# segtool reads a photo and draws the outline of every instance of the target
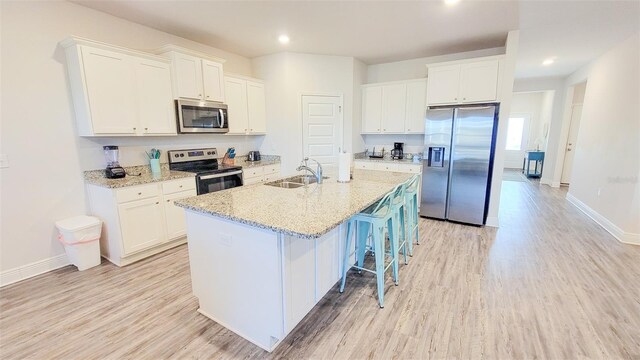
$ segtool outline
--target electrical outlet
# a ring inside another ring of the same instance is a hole
[[[221,243],[226,246],[232,246],[232,236],[229,234],[225,234],[221,233],[220,235]]]
[[[9,167],[9,163],[8,156],[5,154],[0,154],[0,168],[7,168]]]

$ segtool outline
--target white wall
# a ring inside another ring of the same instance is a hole
[[[344,119],[343,134],[344,149],[352,152],[354,101],[354,68],[356,64],[352,57],[315,55],[296,53],[280,53],[252,59],[254,74],[265,81],[267,109],[267,134],[261,147],[262,152],[279,154],[282,158],[282,171],[284,175],[295,173],[295,169],[303,158],[302,151],[302,116],[301,97],[303,93],[310,94],[317,93],[343,95],[343,115]],[[360,69],[358,80],[362,77]]]
[[[500,47],[460,53],[449,54],[445,55],[419,58],[395,62],[369,65],[367,69],[367,83],[374,83],[392,81],[407,80],[421,78],[425,78],[427,74],[426,64],[466,59],[485,56],[500,55],[505,53],[505,47]]]
[[[102,139],[79,138],[76,134],[75,121],[66,73],[64,53],[57,43],[70,34],[136,49],[154,49],[169,42],[227,59],[225,70],[251,76],[251,64],[249,59],[171,35],[68,2],[4,2],[0,3],[2,11],[1,32],[1,62],[2,66],[1,101],[1,153],[8,155],[11,167],[1,170],[2,222],[0,245],[0,272],[51,258],[64,252],[55,239],[54,221],[86,212],[82,170],[105,167],[100,147],[104,144],[122,145],[123,164],[128,165],[143,163],[144,159],[142,151],[158,145],[164,149],[200,145],[224,147],[232,144],[238,146],[241,152],[258,146],[261,137],[255,138],[212,136],[149,138],[126,139],[122,138]]]
[[[640,101],[640,32],[618,45],[594,61],[584,69],[569,77],[568,84],[581,79],[586,74],[587,86],[584,95],[582,118],[573,162],[572,181],[569,190],[568,198],[585,209],[598,221],[621,240],[640,244]]]

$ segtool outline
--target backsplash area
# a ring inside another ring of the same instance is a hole
[[[170,150],[177,150],[213,147],[217,149],[221,158],[229,147],[235,147],[237,155],[244,155],[253,150],[258,150],[265,136],[224,135],[214,134],[184,134],[170,137],[129,137],[81,138],[78,142],[78,151],[81,167],[84,171],[104,168],[106,164],[103,153],[103,145],[119,145],[119,159],[122,166],[148,165],[148,158],[145,152],[153,148],[161,150],[161,163],[167,163],[166,153]]]
[[[400,142],[404,143],[404,153],[422,153],[424,146],[424,135],[420,134],[400,135],[391,135],[381,134],[379,135],[362,135],[365,143],[365,148],[372,152],[375,146],[376,152],[381,151],[383,147],[388,154],[393,147],[394,142]]]

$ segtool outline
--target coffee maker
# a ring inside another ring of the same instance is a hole
[[[403,149],[404,143],[399,142],[395,142],[397,143],[394,143],[394,147],[392,151],[391,149],[391,153],[392,159],[403,159],[404,153],[403,154]]]
[[[105,170],[105,177],[111,179],[122,178],[126,176],[125,170],[120,166],[118,158],[119,158],[119,151],[117,146],[109,145],[111,146],[105,146],[103,147],[106,163],[107,161],[107,166]]]

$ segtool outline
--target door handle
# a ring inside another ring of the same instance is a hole
[[[225,122],[224,111],[222,109],[218,109],[219,113],[221,117],[221,123],[220,128],[224,128],[225,124]]]

